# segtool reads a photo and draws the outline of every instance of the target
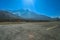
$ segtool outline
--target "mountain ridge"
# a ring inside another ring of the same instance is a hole
[[[27,9],[28,10],[21,9],[23,10],[19,10],[12,12],[16,14],[15,15],[19,16],[26,20],[50,20],[50,17],[43,15],[38,15],[38,14]]]

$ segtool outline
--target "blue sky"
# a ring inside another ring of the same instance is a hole
[[[37,13],[49,16],[53,17],[60,16],[60,0],[30,0],[32,1],[24,0],[0,0],[0,9],[12,10],[21,9],[23,8],[24,10],[24,8],[29,9],[31,9],[33,11],[37,12]]]

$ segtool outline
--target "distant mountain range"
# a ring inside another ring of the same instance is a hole
[[[27,9],[28,10],[21,9],[19,10],[12,11],[0,10],[0,19],[16,19],[29,20],[51,20],[51,18],[47,16],[43,15],[40,15]]]
[[[13,13],[8,11],[2,10],[0,10],[0,19],[18,19],[19,17],[13,14],[11,14]]]
[[[22,19],[27,20],[50,20],[51,18],[47,16],[43,15],[40,15],[27,9],[28,10],[20,9],[22,10],[17,10],[13,12],[13,14],[21,17]]]

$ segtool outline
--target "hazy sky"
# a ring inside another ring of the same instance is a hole
[[[38,12],[40,14],[41,14],[54,17],[55,16],[60,16],[60,0],[0,0],[0,9],[4,9],[8,10],[6,9],[11,10],[20,9],[24,8],[22,9],[28,9]]]

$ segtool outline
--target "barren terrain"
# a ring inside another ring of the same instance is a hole
[[[16,23],[12,22],[0,22],[0,40],[60,40],[60,22],[14,22]]]

